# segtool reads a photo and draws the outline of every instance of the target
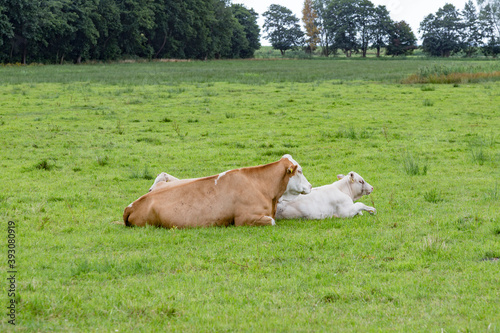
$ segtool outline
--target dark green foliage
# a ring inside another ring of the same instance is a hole
[[[462,52],[469,57],[474,55],[480,48],[485,56],[491,56],[495,57],[500,51],[500,38],[498,29],[496,27],[497,20],[494,8],[489,4],[483,7],[478,13],[472,1],[469,1],[465,6],[462,12],[449,3],[441,8],[434,14],[429,15],[420,23],[420,30],[423,40],[423,49],[428,55],[446,57]]]
[[[301,30],[298,22],[300,21],[293,15],[291,10],[283,6],[274,4],[270,6],[268,11],[263,14],[265,18],[264,29],[268,34],[266,38],[270,41],[274,49],[280,50],[282,55],[284,55],[286,51],[292,49],[302,46],[304,43],[303,38],[304,34]]]
[[[479,17],[480,25],[482,29],[482,35],[486,40],[482,48],[483,55],[496,57],[500,52],[500,29],[498,24],[500,21],[500,9],[499,11],[500,4],[489,1],[492,3],[489,3],[480,10]]]
[[[9,21],[8,17],[5,13],[6,9],[3,3],[0,3],[0,48],[4,43],[3,39],[6,38],[11,38],[13,35],[12,25]]]
[[[427,164],[422,167],[421,167],[419,162],[416,158],[415,159],[411,153],[407,152],[403,157],[403,169],[407,175],[413,176],[418,175],[426,175],[427,173]]]
[[[46,159],[43,159],[38,163],[34,165],[34,169],[49,171],[53,169],[54,169],[55,165]]]
[[[242,46],[239,51],[239,56],[242,58],[250,58],[254,56],[254,52],[260,48],[260,29],[257,23],[257,19],[258,15],[253,9],[248,9],[243,6],[235,3],[232,7],[234,17],[237,19],[243,30],[244,35],[244,39],[241,39]],[[233,50],[237,49],[236,48],[236,43],[233,43]]]
[[[361,41],[358,36],[361,15],[358,15],[359,10],[358,8],[360,1],[335,0],[330,2],[327,8],[327,18],[325,18],[327,28],[334,37],[332,38],[334,47],[343,51],[346,57],[350,57],[353,52],[357,53],[361,46]]]
[[[377,52],[377,57],[379,57],[381,48],[388,46],[389,40],[388,41],[389,33],[390,29],[393,23],[390,18],[389,13],[385,6],[379,6],[375,8],[374,17],[374,24],[372,28],[372,47],[376,48]]]
[[[452,4],[447,4],[438,10],[435,15],[433,14],[429,14],[420,25],[420,31],[422,32],[423,42],[423,50],[430,55],[435,56],[447,57],[461,50],[461,42],[462,24],[459,11]]]
[[[464,9],[462,13],[464,19],[464,23],[463,40],[464,44],[463,48],[465,53],[469,57],[473,56],[478,50],[482,43],[483,36],[481,31],[480,26],[479,18],[474,5],[472,1],[466,2],[466,4]]]
[[[433,189],[429,191],[425,193],[424,194],[424,200],[430,203],[436,203],[441,202],[444,200],[441,196],[441,194],[435,189]]]
[[[55,0],[40,2],[17,0],[0,4],[0,62],[19,63],[25,64],[30,62],[61,63],[68,61],[76,63],[92,60],[113,60],[121,58],[177,58],[200,59],[227,58],[245,58],[252,57],[255,50],[259,48],[259,28],[256,22],[257,13],[240,5],[230,5],[225,0],[127,0],[123,1],[113,0]]]
[[[394,51],[394,45],[404,44],[400,48],[414,50],[416,41],[410,26],[392,22],[386,6],[375,6],[370,0],[358,0],[354,1],[340,0],[333,0],[322,3],[317,1],[316,5],[322,18],[324,34],[328,36],[329,46],[334,49],[341,49],[348,58],[354,53],[360,52],[363,57],[366,57],[367,51],[370,46],[377,50],[377,56],[380,56],[381,48],[386,47],[392,47]],[[394,55],[401,53],[388,53]]]
[[[389,42],[387,46],[386,53],[388,55],[396,56],[405,55],[411,55],[416,48],[416,42],[417,40],[409,25],[404,21],[400,22],[395,22],[390,26],[389,31]]]

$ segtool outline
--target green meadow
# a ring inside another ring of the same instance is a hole
[[[0,67],[0,218],[3,235],[0,331],[25,332],[240,332],[500,332],[500,79],[493,77],[442,84],[404,84],[404,79],[432,68],[473,68],[489,72],[500,71],[499,61],[338,59],[320,60],[165,62],[46,66]],[[334,182],[337,174],[356,171],[375,187],[374,193],[359,200],[377,208],[377,215],[367,214],[350,219],[280,220],[275,227],[240,227],[187,229],[127,228],[120,224],[124,208],[148,190],[157,174],[164,171],[180,178],[208,176],[230,169],[274,162],[288,152],[302,165],[305,175],[314,187]],[[8,221],[15,222],[15,297],[9,297],[7,254]],[[10,325],[7,306],[12,298],[16,303],[16,326]]]

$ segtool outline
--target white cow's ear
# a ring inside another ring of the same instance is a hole
[[[340,180],[344,178],[344,175],[342,174],[338,174],[337,177],[338,180]]]
[[[354,175],[353,173],[350,173],[350,180],[353,184],[355,182]]]

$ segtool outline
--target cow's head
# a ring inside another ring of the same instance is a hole
[[[353,171],[352,171],[346,176],[340,174],[336,176],[340,180],[345,178],[348,185],[350,189],[351,196],[353,201],[360,199],[364,195],[369,195],[373,191],[373,187],[363,179],[360,175]]]
[[[178,181],[179,179],[164,172],[161,172],[156,178],[152,186],[150,187],[149,192],[150,192],[155,189],[155,187],[159,184],[157,183],[168,182]]]
[[[312,186],[307,180],[303,174],[302,167],[293,159],[291,155],[287,154],[282,157],[282,159],[288,159],[292,163],[292,167],[289,168],[287,172],[291,174],[291,176],[288,182],[287,187],[283,195],[282,194],[282,199],[289,200],[294,199],[292,198],[301,194],[308,194],[311,192]]]

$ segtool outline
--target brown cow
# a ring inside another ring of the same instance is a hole
[[[125,208],[123,218],[126,226],[143,226],[147,224],[170,228],[200,227],[236,225],[275,225],[274,217],[278,200],[290,185],[298,192],[306,194],[311,192],[311,184],[303,177],[302,170],[298,171],[299,166],[290,155],[286,155],[278,161],[270,164],[227,171],[214,176],[170,182],[165,187],[155,190],[144,195]]]

